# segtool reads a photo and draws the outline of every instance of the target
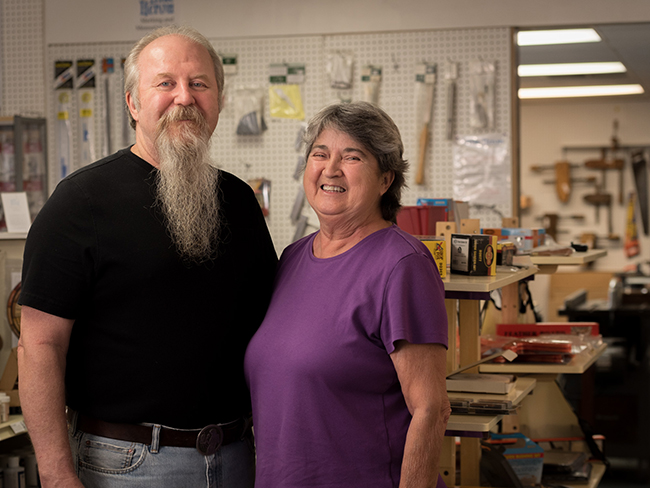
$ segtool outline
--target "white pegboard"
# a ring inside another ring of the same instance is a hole
[[[446,139],[446,125],[444,65],[449,60],[459,63],[456,102],[456,134],[481,133],[470,129],[469,117],[470,89],[468,67],[471,61],[479,59],[496,63],[496,100],[495,131],[510,137],[510,30],[506,28],[483,29],[441,30],[343,35],[234,39],[212,39],[212,43],[221,54],[237,54],[238,72],[227,77],[226,103],[212,143],[212,154],[218,165],[244,179],[263,177],[271,181],[271,209],[268,222],[278,253],[292,241],[295,231],[290,215],[300,183],[292,178],[298,156],[294,143],[302,121],[290,119],[270,119],[267,96],[264,115],[269,129],[259,136],[237,136],[232,94],[239,86],[258,86],[268,90],[269,65],[273,63],[300,63],[306,66],[306,78],[300,89],[307,120],[324,106],[339,100],[339,91],[330,88],[325,66],[326,54],[332,50],[348,50],[354,53],[354,84],[350,93],[355,101],[361,99],[360,68],[366,64],[381,65],[383,70],[378,102],[392,117],[400,129],[405,146],[405,157],[413,164],[407,179],[409,187],[403,195],[403,205],[414,205],[418,197],[452,198],[452,142]],[[115,73],[110,86],[112,103],[110,114],[114,142],[121,142],[121,119],[124,115],[120,60],[129,52],[132,42],[48,46],[46,61],[46,79],[53,80],[54,61],[61,59],[72,60],[94,58],[101,74],[101,58],[114,57]],[[417,152],[415,89],[415,68],[422,61],[438,64],[435,94],[432,137],[428,151],[424,185],[415,185],[413,177]],[[51,83],[48,87],[48,126],[50,161],[50,188],[54,188],[60,173],[56,163],[56,105]],[[103,142],[105,111],[103,77],[100,73],[97,86],[95,146],[99,158]],[[500,226],[501,220],[496,213],[473,211],[471,217],[480,218],[484,226]],[[305,208],[311,226],[318,226],[313,211]],[[510,216],[511,209],[509,204],[496,207],[506,216]],[[73,136],[76,149],[77,127],[73,116]],[[113,150],[122,145],[114,143]]]
[[[43,24],[43,0],[3,0],[0,2],[2,25],[2,78],[3,104],[1,108],[2,114],[8,116],[19,115],[37,117],[45,117],[45,99],[43,85],[44,76],[43,71],[44,47]]]

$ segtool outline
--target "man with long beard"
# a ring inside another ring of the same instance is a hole
[[[21,335],[18,350],[21,404],[36,453],[42,487],[253,487],[254,461],[250,424],[250,400],[243,376],[243,357],[246,346],[265,314],[277,259],[263,216],[250,187],[234,176],[215,168],[209,160],[209,140],[218,122],[223,90],[223,67],[211,44],[194,29],[171,27],[152,32],[135,45],[125,63],[125,97],[136,135],[135,145],[75,172],[60,183],[33,224],[26,243],[21,298],[22,310]]]

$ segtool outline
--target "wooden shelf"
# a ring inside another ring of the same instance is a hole
[[[558,266],[565,265],[583,265],[594,261],[607,255],[607,250],[601,249],[594,249],[584,252],[575,252],[569,256],[531,256],[531,262],[540,268],[540,274],[551,274],[555,272]]]
[[[447,431],[483,432],[488,432],[494,428],[503,417],[503,415],[492,416],[451,414],[446,427]]]
[[[468,392],[448,392],[448,398],[471,398],[475,400],[483,399],[494,400],[507,400],[512,401],[513,405],[519,405],[523,400],[534,388],[536,380],[532,378],[518,378],[514,387],[509,393],[503,395]],[[488,416],[455,414],[450,416],[447,426],[447,430],[452,431],[483,432],[489,432],[505,415]]]
[[[22,240],[26,239],[27,235],[27,233],[8,232],[0,232],[0,240]]]
[[[599,358],[608,346],[604,343],[594,350],[585,351],[575,356],[569,364],[559,364],[519,363],[498,364],[494,363],[480,365],[479,370],[483,373],[499,373],[522,374],[526,373],[539,374],[582,374]]]
[[[498,271],[496,275],[492,276],[471,276],[459,274],[448,273],[443,280],[445,291],[464,292],[489,292],[517,282],[534,274],[538,271],[536,267],[532,266],[525,268],[512,268],[514,271]]]
[[[10,438],[28,432],[25,426],[24,419],[22,415],[11,415],[8,421],[0,424],[0,441],[2,441]]]
[[[465,392],[447,391],[449,399],[456,398],[471,398],[477,400],[492,400],[511,401],[513,405],[517,405],[535,388],[536,380],[532,378],[517,378],[514,387],[506,394],[493,394],[485,393]]]

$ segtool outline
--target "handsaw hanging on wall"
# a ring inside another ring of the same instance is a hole
[[[643,152],[638,152],[632,155],[632,165],[635,185],[638,197],[640,214],[644,235],[649,235],[649,219],[648,196],[648,173],[646,160]]]

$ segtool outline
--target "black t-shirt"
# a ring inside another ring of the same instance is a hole
[[[196,428],[212,423],[228,422],[250,411],[250,400],[243,374],[243,358],[247,344],[263,319],[270,296],[277,257],[264,219],[251,187],[231,174],[221,172],[220,192],[225,223],[218,259],[204,264],[189,264],[181,259],[173,245],[154,202],[156,169],[126,149],[84,168],[62,180],[33,223],[26,242],[20,303],[56,316],[75,319],[67,358],[66,393],[68,406],[93,417],[114,422],[150,422],[181,428]]]

